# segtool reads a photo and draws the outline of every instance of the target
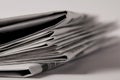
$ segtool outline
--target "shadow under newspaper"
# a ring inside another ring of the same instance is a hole
[[[50,70],[46,72],[38,74],[33,77],[30,78],[38,78],[54,75],[58,75],[56,74],[61,75],[61,74],[64,75],[70,75],[68,74],[76,75],[87,74],[91,74],[98,73],[102,71],[112,70],[116,70],[119,69],[120,71],[120,53],[119,55],[120,49],[120,44],[119,42],[115,44],[110,46],[103,49],[95,50],[97,51],[92,52],[92,54],[87,55],[79,59],[75,60],[72,61],[67,63],[64,65],[53,70]]]

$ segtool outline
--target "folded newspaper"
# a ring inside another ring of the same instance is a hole
[[[25,15],[7,18],[0,19],[0,76],[19,77],[28,77],[54,68],[72,60],[83,56],[96,50],[109,45],[113,43],[114,38],[108,35],[111,31],[115,29],[115,26],[111,23],[107,23],[99,22],[96,18],[96,17],[86,14],[81,14],[70,11],[57,11],[55,12],[48,12],[39,14],[35,14]]]

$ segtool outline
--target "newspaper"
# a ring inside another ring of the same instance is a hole
[[[112,24],[114,23],[107,23],[99,22],[96,18],[96,17],[86,14],[80,14],[75,12],[69,11],[57,11],[55,12],[49,12],[37,14],[24,15],[20,16],[12,17],[8,18],[0,19],[0,67],[0,76],[13,77],[28,77],[48,70],[53,69],[58,66],[62,65],[74,59],[79,58],[88,54],[96,50],[104,47],[114,43],[115,37],[111,36],[106,36],[113,30],[117,28]]]

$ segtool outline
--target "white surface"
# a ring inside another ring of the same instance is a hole
[[[51,11],[60,10],[69,10],[82,13],[88,13],[94,15],[99,16],[99,17],[101,21],[118,21],[116,22],[120,23],[120,0],[79,0],[0,0],[0,18],[8,17],[13,16],[21,15],[26,14],[38,13]],[[116,44],[118,45],[111,46],[108,48],[103,49],[105,50],[100,50],[88,56],[81,59],[75,61],[71,63],[69,63],[54,70],[49,71],[43,74],[40,74],[35,77],[37,78],[29,78],[24,80],[28,80],[69,80],[76,80],[74,79],[81,80],[120,80],[120,44]],[[0,80],[23,80],[23,77],[22,79],[16,78],[0,78]]]

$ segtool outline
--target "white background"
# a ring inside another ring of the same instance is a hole
[[[51,11],[62,10],[68,10],[82,13],[86,13],[94,15],[99,16],[99,19],[104,22],[109,21],[117,21],[119,25],[120,21],[120,0],[0,0],[0,18],[22,15],[26,14],[39,13]],[[108,48],[103,49],[105,50],[100,50],[88,56],[73,62],[65,65],[54,70],[46,72],[47,73],[37,75],[36,78],[29,78],[24,80],[28,80],[69,80],[76,80],[74,79],[81,80],[120,80],[120,44],[116,44],[116,45],[111,46]],[[23,78],[0,78],[0,80],[23,80]]]

